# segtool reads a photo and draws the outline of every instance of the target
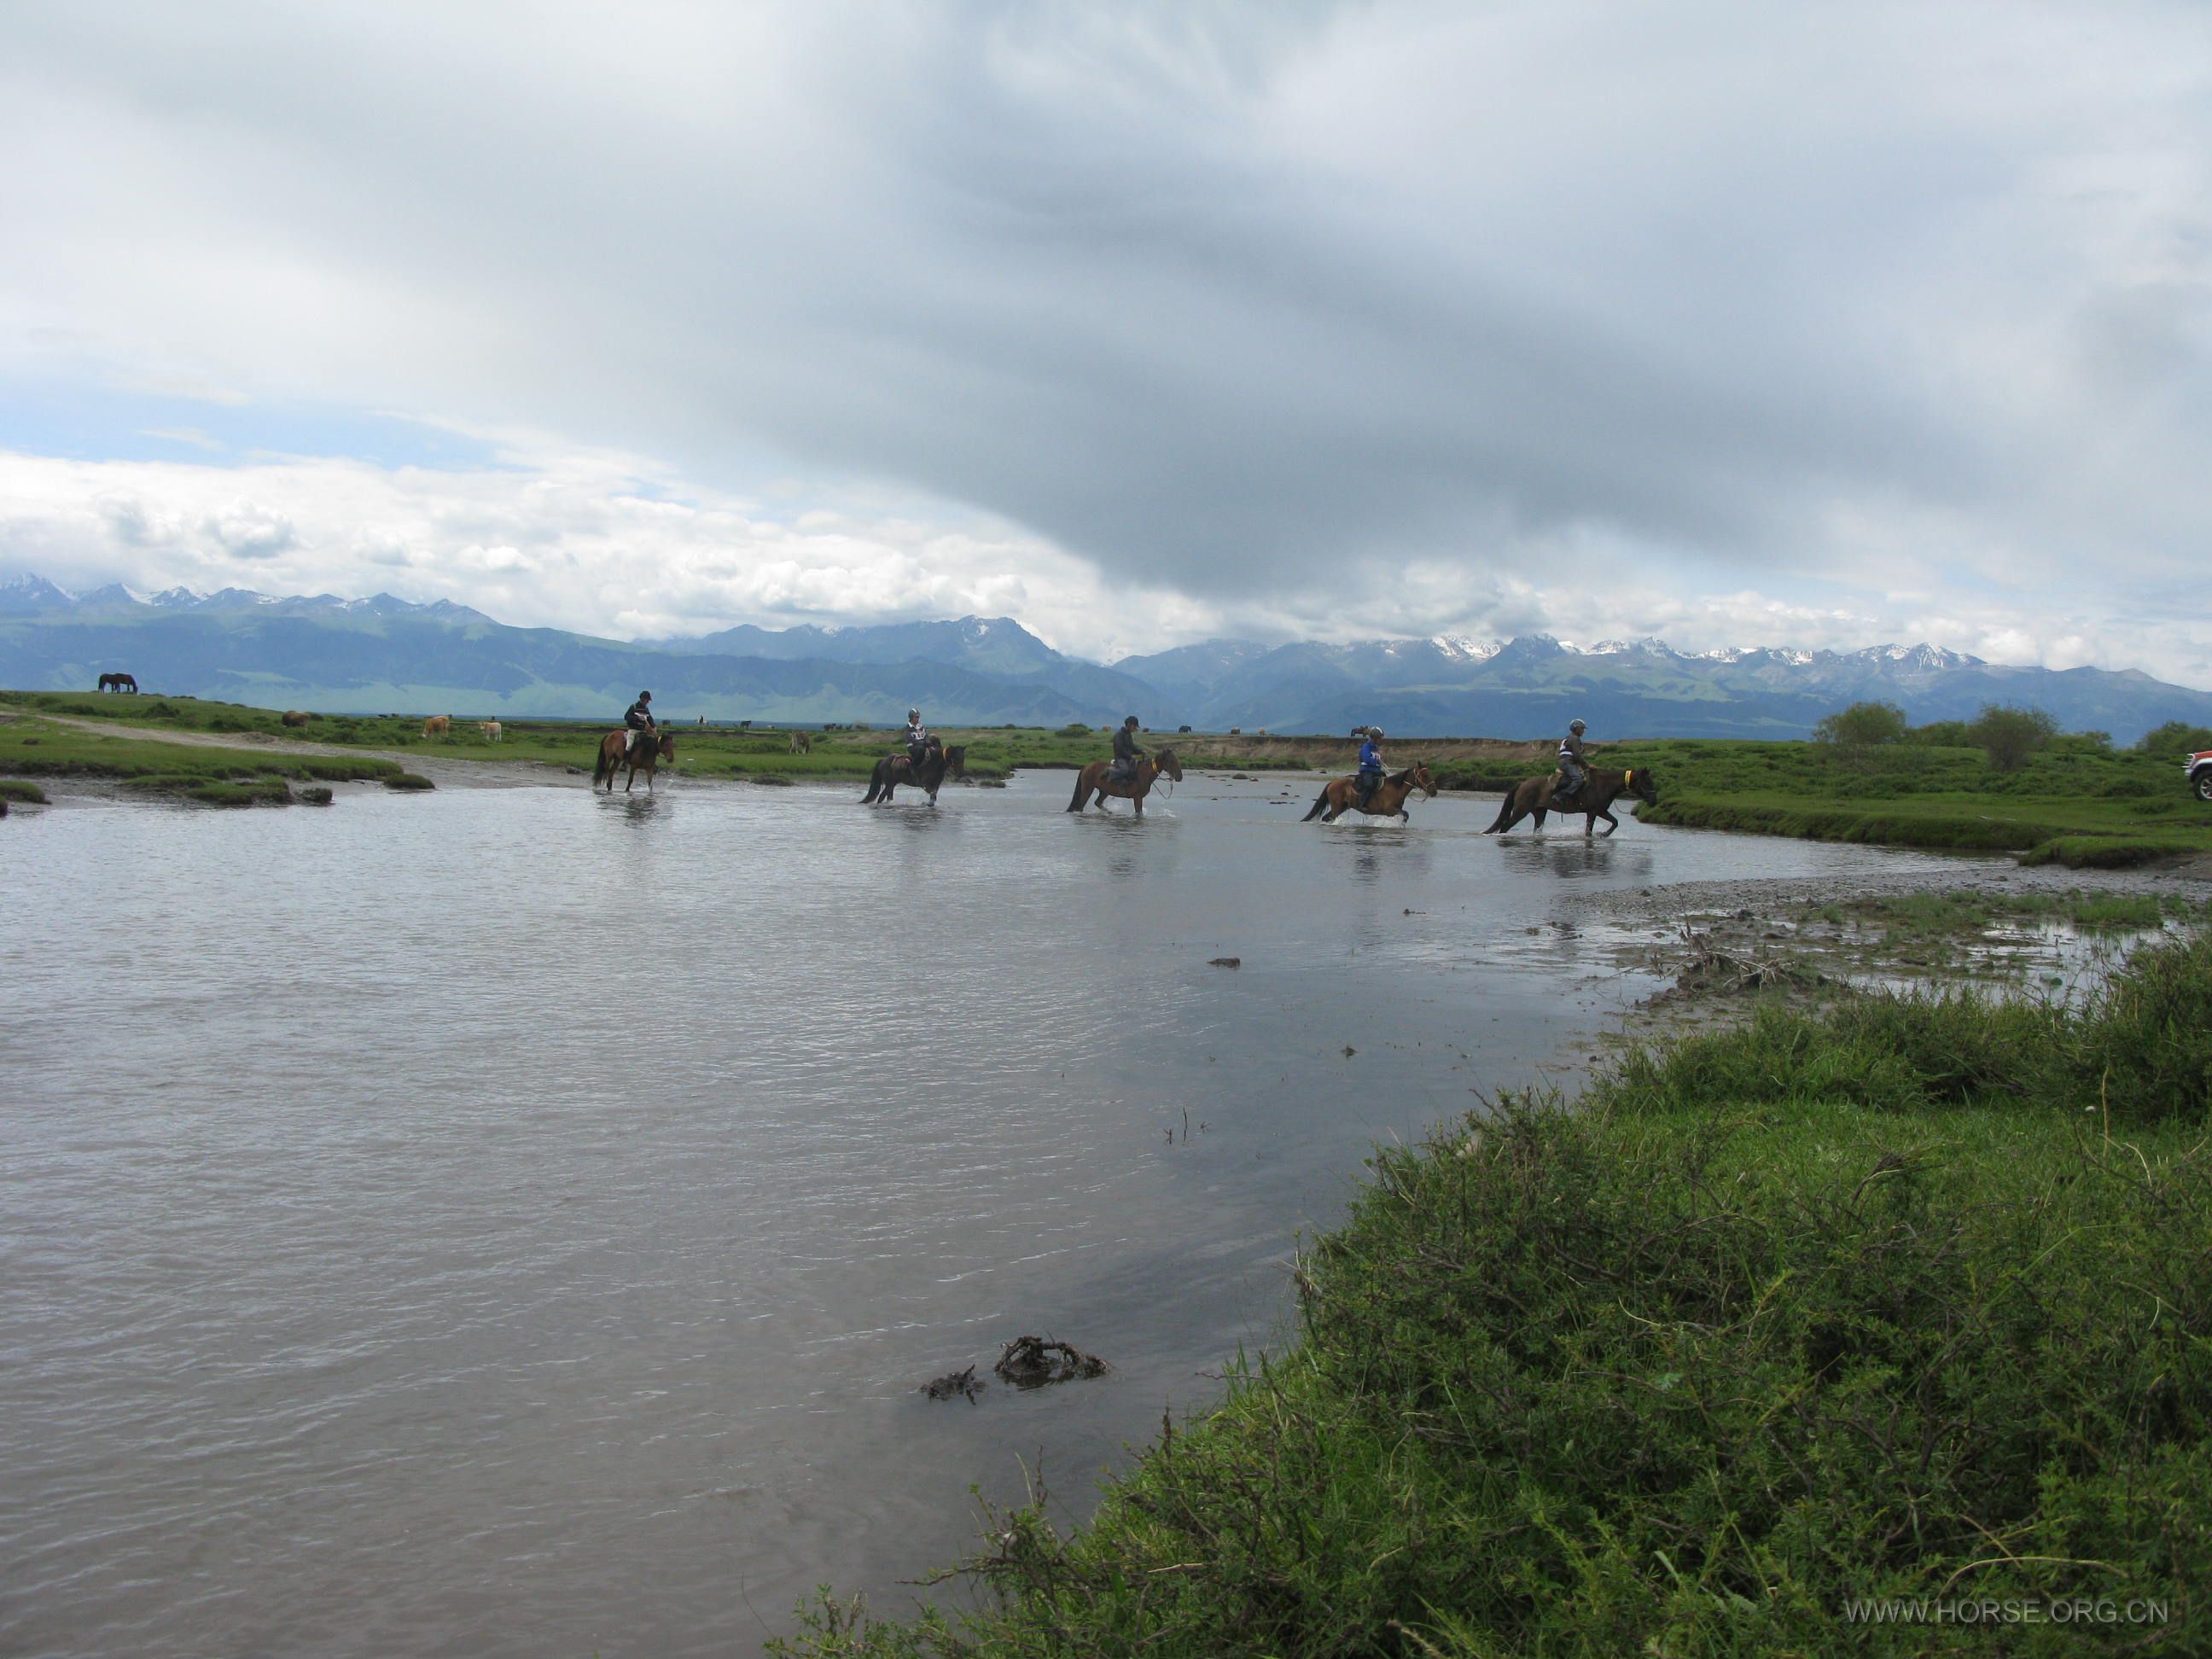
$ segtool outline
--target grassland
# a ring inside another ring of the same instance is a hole
[[[975,1608],[883,1622],[825,1595],[786,1650],[809,1655],[1759,1655],[2212,1651],[2212,965],[2203,938],[2148,947],[2089,1008],[1866,998],[1814,1015],[1771,1007],[1742,1027],[1639,1050],[1577,1105],[1519,1097],[1448,1126],[1421,1149],[1381,1151],[1349,1223],[1302,1255],[1296,1346],[1238,1368],[1218,1410],[1167,1429],[1073,1535],[1033,1509],[989,1516]],[[1968,1630],[1854,1622],[1856,1600],[2034,1606],[2045,1621]],[[2047,1612],[2077,1598],[2164,1621],[2085,1628]]]
[[[20,713],[0,721],[0,793],[12,799],[45,799],[45,791],[31,779],[88,779],[102,781],[137,795],[163,798],[198,805],[243,806],[291,804],[293,781],[319,783],[367,780],[392,783],[403,772],[392,761],[368,756],[306,756],[206,744],[164,742],[122,732],[92,730]]]
[[[1605,765],[1649,769],[1658,782],[1661,803],[1638,811],[1643,822],[1829,840],[2021,855],[2022,862],[2113,867],[2212,853],[2212,811],[2188,793],[2179,763],[2179,757],[2114,750],[2087,738],[2062,738],[2011,774],[1994,769],[1980,749],[1905,744],[1863,748],[1810,743],[1650,739],[1607,745],[1593,757]],[[1498,789],[1552,766],[1546,757],[1447,764],[1438,780],[1449,787]]]

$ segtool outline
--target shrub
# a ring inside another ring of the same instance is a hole
[[[2212,748],[2212,728],[2173,720],[2145,733],[2133,746],[2136,751],[2175,759]]]
[[[29,804],[45,804],[48,799],[40,786],[26,780],[0,778],[0,800],[10,800]]]
[[[1848,746],[1869,746],[1900,743],[1908,730],[1905,714],[1899,706],[1884,701],[1859,702],[1824,718],[1814,726],[1814,736],[1816,742]]]
[[[387,788],[405,792],[428,791],[434,788],[435,785],[430,779],[411,773],[402,771],[383,777],[381,781]]]
[[[1991,769],[2001,773],[2017,772],[2034,753],[2048,746],[2058,731],[2055,719],[2044,710],[2015,706],[1990,704],[1985,706],[1968,730],[1972,743],[1984,750]]]

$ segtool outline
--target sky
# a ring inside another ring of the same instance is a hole
[[[1800,3],[918,3],[86,5],[15,0],[0,16],[0,568],[60,582],[453,598],[506,621],[627,636],[977,614],[1014,616],[1060,648],[1105,659],[1209,637],[1662,636],[1683,649],[1929,641],[2006,662],[2130,667],[2212,687],[2212,21],[2199,0]]]

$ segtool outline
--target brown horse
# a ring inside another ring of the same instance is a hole
[[[1357,776],[1335,777],[1324,786],[1304,822],[1320,817],[1323,823],[1333,823],[1346,811],[1358,811],[1370,817],[1395,817],[1409,823],[1409,814],[1404,805],[1413,790],[1419,789],[1428,798],[1434,798],[1438,789],[1425,762],[1389,775],[1377,785],[1364,807],[1358,803]]]
[[[1625,792],[1648,804],[1657,804],[1657,786],[1649,769],[1619,769],[1586,765],[1583,789],[1564,805],[1554,805],[1554,794],[1563,781],[1560,773],[1526,779],[1504,795],[1498,817],[1485,833],[1497,833],[1511,830],[1522,817],[1533,816],[1533,829],[1541,829],[1548,812],[1585,814],[1585,836],[1593,834],[1596,819],[1603,817],[1611,835],[1619,823],[1608,808]]]
[[[924,757],[917,768],[908,753],[901,752],[878,760],[872,772],[870,785],[861,804],[892,805],[895,788],[902,784],[925,790],[933,808],[936,805],[939,788],[948,773],[955,778],[964,778],[964,744],[948,748],[933,734],[927,742]]]
[[[439,715],[425,718],[422,735],[426,739],[433,736],[446,737],[450,735],[451,715]]]
[[[623,793],[629,793],[641,769],[647,777],[649,792],[654,787],[654,780],[659,761],[676,759],[672,734],[664,729],[657,734],[657,740],[641,744],[635,757],[629,751],[629,730],[624,729],[608,732],[602,740],[592,778],[594,790],[603,780],[610,794],[613,792],[614,774],[617,769],[629,769]]]
[[[1171,748],[1162,747],[1157,757],[1147,757],[1138,761],[1133,778],[1111,775],[1111,761],[1095,761],[1084,767],[1079,773],[1067,811],[1081,812],[1096,795],[1100,811],[1106,811],[1105,799],[1109,796],[1132,799],[1137,816],[1142,817],[1144,799],[1158,777],[1164,774],[1178,783],[1184,775],[1180,763]]]

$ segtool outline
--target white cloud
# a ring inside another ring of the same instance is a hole
[[[136,504],[94,526],[113,557],[235,566],[356,591],[398,573],[503,615],[646,630],[717,621],[1010,610],[1077,647],[1151,649],[1207,629],[1686,635],[1700,644],[1912,638],[2056,660],[2083,653],[2212,680],[2200,566],[2212,509],[2212,35],[2188,0],[1826,3],[1023,7],[830,0],[807,7],[262,9],[209,2],[192,8],[14,8],[0,16],[0,143],[41,163],[0,173],[0,371],[222,403],[453,412],[468,429],[537,433],[513,477],[274,460],[228,476],[115,462],[98,487]]]

